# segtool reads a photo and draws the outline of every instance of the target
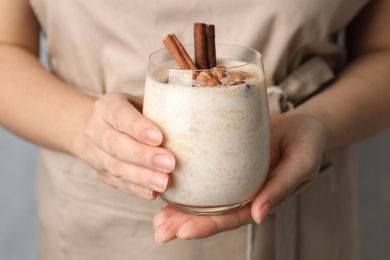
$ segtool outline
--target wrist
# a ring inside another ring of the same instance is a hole
[[[87,160],[86,151],[86,144],[84,131],[93,113],[94,103],[96,100],[90,97],[86,97],[86,99],[79,104],[83,106],[78,110],[77,117],[75,114],[74,121],[74,128],[70,136],[70,141],[68,145],[68,152],[73,155],[85,161]]]

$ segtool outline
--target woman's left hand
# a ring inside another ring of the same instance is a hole
[[[274,210],[285,201],[289,198],[301,192],[314,180],[318,173],[324,148],[326,133],[324,125],[319,120],[314,117],[293,112],[291,112],[281,115],[271,115],[271,153],[270,170],[266,181],[261,190],[251,204],[232,212],[218,215],[195,215],[179,211],[165,204],[159,213],[154,217],[155,237],[155,242],[161,244],[177,238],[188,239],[197,239],[204,238],[225,231],[237,228],[250,223],[254,220],[255,222],[260,223],[269,210]]]

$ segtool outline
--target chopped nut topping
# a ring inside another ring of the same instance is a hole
[[[206,81],[206,86],[212,87],[210,86],[216,86],[221,85],[221,83],[218,79],[214,78],[210,78],[210,79]]]
[[[212,74],[209,72],[203,71],[196,77],[196,81],[202,82],[206,82],[208,80],[212,78]]]

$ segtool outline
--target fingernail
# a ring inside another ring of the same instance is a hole
[[[268,202],[264,204],[261,208],[258,215],[259,215],[259,217],[257,221],[255,222],[258,224],[260,224],[266,215],[270,208],[271,204],[272,203]]]
[[[157,191],[162,192],[163,192],[166,190],[168,183],[168,177],[166,174],[160,173],[155,173],[151,176],[150,183],[158,189]]]
[[[161,132],[154,128],[150,127],[144,130],[144,137],[145,141],[146,141],[154,145],[159,145],[161,144],[163,139],[162,134]]]
[[[148,188],[143,188],[142,191],[145,195],[151,198],[153,198],[154,194],[153,190],[147,189]]]
[[[173,157],[169,155],[165,154],[156,154],[153,159],[154,164],[155,166],[165,170],[171,171],[173,170],[175,165],[175,161]]]

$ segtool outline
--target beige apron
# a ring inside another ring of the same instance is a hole
[[[334,74],[344,65],[344,51],[330,40],[335,40],[338,32],[345,27],[367,1],[363,0],[271,0],[161,1],[100,0],[92,1],[69,0],[65,1],[29,0],[46,34],[50,65],[54,74],[71,86],[87,94],[98,97],[108,92],[119,91],[129,93],[142,100],[148,54],[163,47],[161,40],[169,33],[174,33],[185,43],[192,42],[192,22],[203,22],[215,24],[217,29],[217,42],[245,45],[258,49],[263,53],[272,112],[277,113],[289,110],[334,78]],[[178,240],[162,245],[154,245],[152,219],[161,206],[160,199],[150,202],[109,187],[100,181],[96,173],[90,166],[71,156],[40,148],[39,156],[37,186],[39,230],[39,259],[111,259],[115,260],[130,259],[140,260],[161,259],[198,259],[227,260],[255,259],[264,260],[357,259],[357,229],[354,167],[351,150],[347,147],[324,155],[321,174],[304,193],[288,201],[277,213],[268,215],[261,225],[249,225],[204,239],[188,241]]]

